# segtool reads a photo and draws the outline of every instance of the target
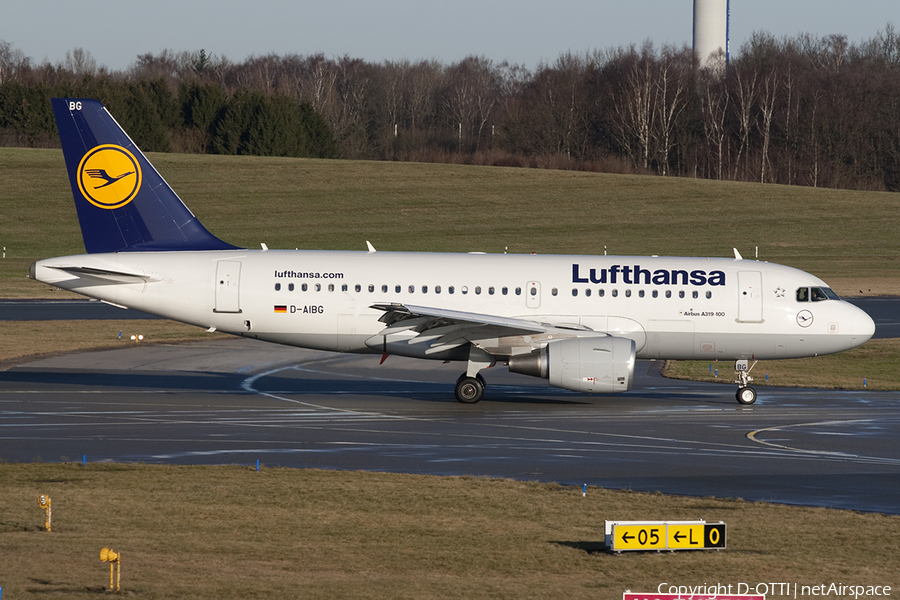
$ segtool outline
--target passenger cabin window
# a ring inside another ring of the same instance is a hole
[[[275,286],[275,291],[280,291],[281,289],[281,285],[280,283],[276,283]]]
[[[385,284],[384,283],[381,287],[382,294],[383,293],[387,293],[388,291],[388,286]]]
[[[372,293],[375,291],[375,287],[374,284],[369,284],[368,286],[368,290],[371,294]]]
[[[289,291],[294,291],[295,287],[295,284],[293,283],[289,283],[288,288]]]

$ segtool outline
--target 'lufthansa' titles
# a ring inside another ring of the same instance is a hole
[[[725,286],[726,277],[723,271],[716,270],[708,272],[704,270],[659,269],[653,270],[645,269],[638,265],[612,265],[607,268],[598,269],[594,268],[584,269],[577,263],[573,263],[572,268],[572,283],[643,285],[662,285]]]

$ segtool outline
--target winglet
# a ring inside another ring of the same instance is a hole
[[[366,243],[368,248],[368,252],[371,253],[377,252],[376,251],[376,250],[372,244],[367,239]]]
[[[210,233],[184,204],[100,101],[89,99],[53,98],[52,104],[86,250],[89,254],[124,251],[215,250],[236,249]]]
[[[735,260],[743,260],[743,259],[737,248],[733,248],[734,253],[735,257]]]

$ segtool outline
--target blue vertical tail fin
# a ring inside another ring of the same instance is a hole
[[[54,98],[52,104],[87,253],[127,251],[214,250],[237,248],[213,236],[190,211],[102,104],[96,100],[82,99]]]

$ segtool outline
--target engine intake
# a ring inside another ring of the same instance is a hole
[[[635,343],[631,339],[612,336],[587,336],[570,338],[549,343],[544,347],[528,354],[511,356],[508,369],[512,372],[549,379],[550,385],[574,391],[593,393],[609,393],[629,391],[633,384],[635,357]]]

